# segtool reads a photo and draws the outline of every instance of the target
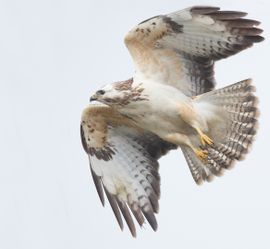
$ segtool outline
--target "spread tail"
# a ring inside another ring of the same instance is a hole
[[[252,143],[257,130],[257,118],[258,114],[257,103],[257,99],[253,93],[255,89],[250,79],[248,79],[221,89],[215,90],[201,95],[195,98],[195,103],[207,121],[208,128],[207,135],[213,139],[214,143],[213,145],[205,145],[202,149],[207,151],[207,157],[203,160],[197,157],[193,150],[185,145],[181,147],[195,181],[199,184],[205,181],[210,181],[213,177],[222,175],[223,171],[232,167],[233,163],[237,160],[241,160],[247,154]]]

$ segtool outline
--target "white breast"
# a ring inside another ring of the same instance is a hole
[[[179,115],[180,110],[179,109],[182,104],[190,102],[190,98],[186,96],[177,89],[167,85],[148,82],[142,84],[142,86],[144,89],[143,94],[147,96],[149,100],[143,101],[139,101],[133,102],[125,106],[118,111],[132,118],[139,126],[152,132],[160,136],[163,134],[174,132],[178,132],[186,125]]]

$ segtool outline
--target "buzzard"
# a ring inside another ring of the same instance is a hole
[[[235,54],[263,40],[262,29],[257,28],[259,21],[243,18],[247,13],[236,11],[220,11],[219,7],[196,6],[165,15],[161,15],[145,20],[129,31],[125,38],[125,43],[134,61],[135,73],[131,79],[110,84],[97,91],[89,100],[101,102],[89,106],[83,111],[81,123],[81,137],[83,146],[89,158],[91,172],[100,200],[104,206],[104,193],[105,193],[121,229],[123,229],[123,216],[133,236],[136,237],[136,230],[133,220],[133,216],[141,227],[146,219],[155,232],[158,226],[155,215],[159,210],[160,180],[158,159],[169,151],[181,148],[196,184],[211,180],[215,176],[221,176],[224,170],[231,168],[234,161],[243,159],[253,141],[256,129],[258,111],[252,83],[250,78],[215,91],[214,62]]]

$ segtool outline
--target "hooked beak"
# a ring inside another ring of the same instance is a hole
[[[97,100],[98,98],[96,94],[92,95],[90,98],[90,102]]]

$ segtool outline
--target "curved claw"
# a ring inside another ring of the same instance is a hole
[[[214,144],[213,140],[205,134],[198,128],[196,128],[196,130],[198,133],[200,137],[201,144],[204,146],[206,145],[210,145],[210,146]]]
[[[207,150],[195,149],[197,148],[193,149],[194,151],[194,152],[199,159],[203,161],[207,158],[208,154],[208,151]]]
[[[213,140],[206,135],[202,133],[200,136],[200,139],[203,146],[205,146],[207,144],[211,146],[211,144],[212,146],[214,142],[213,141]]]

